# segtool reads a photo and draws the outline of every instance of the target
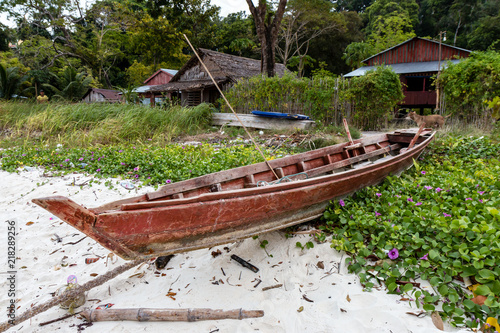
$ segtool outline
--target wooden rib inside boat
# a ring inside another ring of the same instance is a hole
[[[310,220],[322,215],[330,200],[346,196],[362,188],[379,183],[387,176],[398,174],[410,167],[434,136],[430,129],[418,131],[404,130],[370,136],[356,140],[274,160],[268,161],[273,170],[264,162],[219,172],[167,185],[154,192],[105,204],[95,208],[86,208],[65,197],[59,196],[34,199],[34,202],[91,237],[102,245],[125,259],[164,255],[223,244],[269,231],[283,228]],[[409,147],[414,138],[415,146]]]

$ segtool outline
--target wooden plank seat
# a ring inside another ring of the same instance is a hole
[[[361,162],[380,155],[387,153],[391,150],[396,150],[401,148],[403,146],[400,144],[395,144],[361,155],[344,160],[319,167],[305,171],[307,174],[308,178],[316,177],[326,173],[327,172],[332,170],[344,168],[345,166],[350,165]],[[129,203],[121,205],[120,210],[124,211],[138,209],[144,209],[159,206],[157,205],[162,205],[161,201],[148,201],[150,202]],[[258,182],[254,184],[245,184],[245,187],[258,187]],[[246,179],[254,179],[253,175],[248,175]],[[196,200],[194,197],[192,200]]]

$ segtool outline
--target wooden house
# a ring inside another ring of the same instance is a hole
[[[444,69],[449,61],[456,63],[462,59],[468,57],[471,51],[441,43],[436,41],[415,37],[400,44],[379,53],[362,61],[366,66],[357,69],[345,75],[345,77],[351,77],[364,75],[368,71],[382,65],[389,66],[398,74],[403,85],[405,99],[400,103],[399,108],[419,109],[422,114],[424,108],[436,108],[437,97],[434,82],[435,76],[438,72],[439,68]]]
[[[180,99],[182,105],[187,106],[194,106],[204,102],[211,103],[215,103],[221,96],[214,84],[195,55],[194,54],[174,76],[169,83],[152,87],[150,90],[153,94],[151,98],[161,96],[168,96]],[[261,74],[261,61],[232,55],[204,49],[198,49],[198,54],[210,72],[221,89],[224,90],[231,86],[241,78],[247,78]],[[286,70],[285,66],[277,63],[275,68],[277,76],[283,76]]]
[[[150,89],[159,85],[163,85],[169,83],[170,81],[175,75],[179,71],[171,69],[165,69],[161,68],[144,81],[144,85],[137,88],[134,91],[138,93],[139,96],[142,100],[144,104],[149,104],[152,96]]]
[[[82,98],[82,102],[92,103],[95,102],[107,102],[112,103],[121,102],[121,92],[117,90],[102,89],[94,88],[90,88],[87,92]]]

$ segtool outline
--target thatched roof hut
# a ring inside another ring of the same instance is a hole
[[[156,95],[167,94],[180,97],[183,105],[188,105],[192,106],[197,105],[203,102],[214,103],[220,96],[214,84],[195,55],[194,54],[188,62],[176,73],[169,83],[150,88],[150,91]],[[223,90],[231,86],[240,79],[255,76],[261,74],[261,61],[218,52],[200,48],[197,52],[214,78],[217,83]],[[287,70],[285,66],[281,64],[276,64],[276,74],[281,77]]]

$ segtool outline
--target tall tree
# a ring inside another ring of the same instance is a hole
[[[258,55],[255,51],[258,41],[253,31],[254,25],[253,19],[243,11],[235,13],[232,13],[220,20],[217,24],[218,25],[217,32],[217,44],[216,48],[221,52],[233,54],[240,56],[253,58]]]
[[[280,33],[278,37],[277,54],[282,61],[286,66],[291,58],[296,57],[298,65],[298,75],[302,76],[304,65],[304,60],[308,54],[311,41],[320,36],[332,30],[336,30],[343,31],[345,27],[342,20],[342,14],[333,12],[333,7],[329,2],[322,0],[289,0],[281,26]]]
[[[375,0],[330,0],[335,4],[337,12],[338,11],[354,11],[360,13],[364,12],[366,8],[370,6],[374,1]]]
[[[279,0],[278,6],[276,12],[269,10],[269,6],[266,0],[259,0],[259,4],[257,8],[253,5],[252,0],[246,0],[255,23],[257,33],[261,46],[261,72],[266,72],[267,76],[271,77],[275,75],[275,50],[278,34],[283,16],[286,8],[287,0]]]

